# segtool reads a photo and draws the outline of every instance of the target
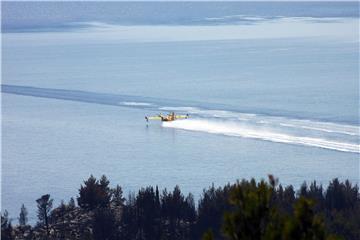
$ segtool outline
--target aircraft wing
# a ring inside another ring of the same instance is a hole
[[[151,116],[149,117],[145,117],[147,121],[148,120],[161,120],[161,117],[159,116]]]

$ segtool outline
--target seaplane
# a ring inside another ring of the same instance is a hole
[[[173,112],[166,115],[164,115],[160,114],[156,116],[145,116],[146,121],[148,122],[150,120],[159,120],[165,122],[174,121],[180,119],[185,119],[189,118],[189,114],[183,115],[177,115]]]

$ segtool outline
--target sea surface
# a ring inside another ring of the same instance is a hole
[[[36,199],[47,192],[55,199],[55,203],[77,196],[80,184],[92,174],[97,177],[106,174],[113,185],[120,184],[126,195],[150,184],[170,189],[178,184],[185,193],[192,192],[198,200],[204,188],[212,184],[218,186],[244,178],[266,179],[268,174],[274,174],[283,185],[291,184],[298,188],[304,181],[316,181],[326,186],[332,178],[349,179],[355,184],[360,182],[359,171],[359,7],[357,2],[254,2],[7,2],[2,2],[2,146],[1,210],[7,209],[15,222],[23,202],[29,210],[31,223],[36,221]],[[191,115],[189,119],[166,123],[146,122],[144,117],[172,112]]]

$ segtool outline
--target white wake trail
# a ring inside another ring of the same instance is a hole
[[[303,119],[294,119],[285,117],[277,116],[270,116],[260,115],[249,113],[244,113],[222,110],[212,110],[204,109],[193,107],[162,107],[158,110],[181,112],[187,113],[191,115],[195,114],[196,115],[207,118],[215,118],[227,120],[235,120],[241,122],[247,121],[247,123],[252,124],[257,124],[275,127],[285,128],[289,128],[293,129],[297,131],[301,130],[308,130],[316,132],[331,133],[335,133],[357,137],[360,135],[360,130],[359,126],[350,125],[327,122],[323,122],[311,120]]]
[[[273,142],[293,144],[309,146],[322,148],[346,152],[360,153],[360,147],[358,144],[332,139],[323,138],[319,137],[303,136],[292,133],[287,133],[286,131],[282,131],[278,129],[274,129],[266,127],[253,126],[239,122],[225,121],[194,119],[188,119],[186,120],[180,120],[172,122],[163,122],[163,127],[181,129],[192,131],[206,132],[208,133],[217,134],[247,138],[259,139]]]
[[[153,104],[145,102],[129,102],[126,101],[118,103],[121,105],[130,106],[152,106]]]

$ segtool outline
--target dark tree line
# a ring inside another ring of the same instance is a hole
[[[290,186],[277,185],[277,180],[270,176],[268,181],[243,180],[236,183],[216,188],[212,186],[204,190],[196,205],[192,194],[184,195],[177,185],[171,192],[166,189],[160,191],[157,187],[148,186],[139,190],[136,194],[131,192],[125,200],[121,187],[117,185],[112,188],[108,179],[103,175],[99,180],[92,176],[80,186],[77,202],[72,198],[66,204],[63,200],[60,205],[53,209],[53,201],[48,194],[42,196],[36,201],[38,206],[38,223],[34,226],[28,225],[27,210],[22,204],[18,220],[19,225],[13,225],[6,210],[1,214],[1,239],[79,239],[104,240],[127,239],[131,240],[192,239],[332,239],[360,239],[360,198],[358,186],[352,185],[349,181],[341,182],[335,178],[325,189],[314,181],[308,186],[305,182],[297,192]]]

